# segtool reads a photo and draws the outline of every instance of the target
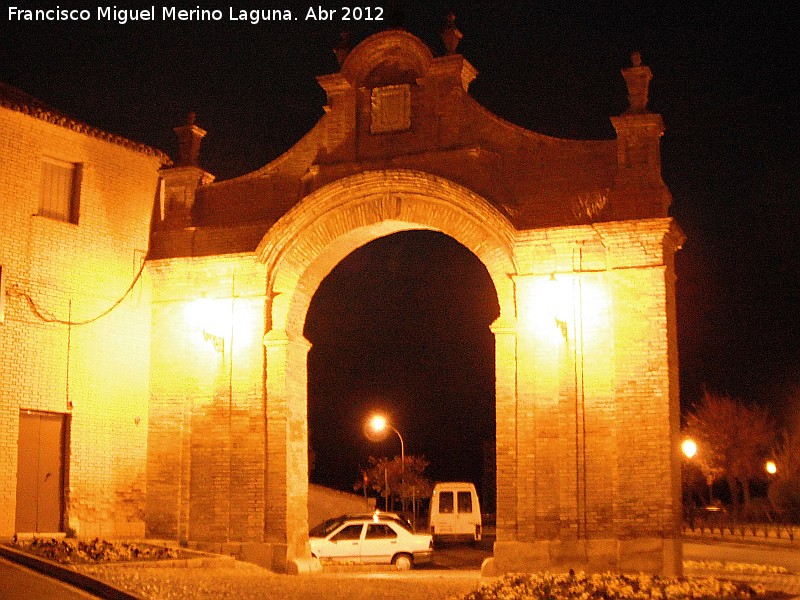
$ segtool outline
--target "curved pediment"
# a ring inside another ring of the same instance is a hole
[[[399,30],[389,30],[372,35],[356,46],[348,55],[341,67],[341,75],[354,87],[374,87],[414,82],[428,72],[433,56],[429,48],[417,37],[405,31]]]
[[[253,251],[261,234],[316,190],[365,172],[398,170],[419,172],[449,180],[485,199],[518,230],[666,216],[671,197],[660,174],[659,140],[664,128],[660,116],[646,111],[646,92],[651,73],[637,54],[622,74],[628,83],[631,109],[611,119],[619,139],[579,140],[554,138],[510,124],[480,105],[467,91],[476,71],[461,54],[435,56],[423,40],[403,30],[389,30],[371,35],[348,52],[346,43],[338,48],[341,71],[317,78],[328,97],[324,115],[312,130],[279,158],[249,174],[186,191],[177,172],[171,174],[171,196],[193,198],[190,226],[177,232],[167,226],[153,237],[153,247],[165,247],[164,253],[205,254],[221,251]],[[235,245],[217,232],[233,228],[241,232],[234,237],[244,242]],[[210,231],[209,242],[198,242],[203,232]],[[173,237],[186,237],[177,251]]]

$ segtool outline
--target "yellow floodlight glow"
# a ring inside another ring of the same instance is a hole
[[[587,346],[606,341],[601,337],[610,326],[609,308],[611,300],[607,283],[601,275],[594,273],[554,272],[549,275],[518,279],[519,318],[522,325],[533,334],[536,340],[556,346],[575,345]]]
[[[569,323],[571,319],[567,316],[572,310],[570,291],[572,286],[563,278],[552,275],[547,277],[522,278],[518,283],[519,303],[519,310],[518,317],[523,327],[532,333],[537,341],[556,346],[563,345],[568,336]]]
[[[573,309],[572,281],[568,281],[564,275],[556,277],[555,272],[550,275],[548,286],[548,292],[550,307],[550,312],[560,328],[562,322],[565,326],[571,317]]]
[[[185,317],[189,326],[200,335],[202,340],[206,342],[211,342],[218,351],[224,351],[224,340],[230,336],[232,324],[232,307],[230,299],[221,299],[199,298],[187,304],[185,308]]]
[[[765,467],[766,472],[771,475],[775,475],[777,472],[777,466],[775,462],[770,460],[766,462]]]
[[[570,339],[570,323],[574,321],[571,317],[574,310],[572,288],[572,281],[568,281],[566,277],[562,276],[556,277],[555,273],[551,273],[546,289],[549,312],[553,321],[550,327],[552,333],[553,326],[565,342]]]

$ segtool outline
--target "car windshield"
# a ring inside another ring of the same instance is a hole
[[[332,532],[346,521],[350,521],[367,520],[375,522],[384,521],[390,521],[397,524],[407,531],[413,533],[411,526],[408,522],[398,515],[394,513],[381,513],[377,513],[354,515],[344,515],[326,520],[313,528],[309,532],[309,537],[320,538],[325,537]]]
[[[325,537],[344,522],[345,518],[341,517],[329,519],[311,529],[309,532],[309,537]]]
[[[367,513],[350,515],[350,519],[355,519],[368,520],[373,522],[390,521],[399,525],[410,532],[413,532],[411,523],[396,513],[379,511],[375,511],[374,513]]]
[[[387,521],[392,521],[406,530],[413,533],[412,529],[409,523],[400,517],[398,516],[391,516],[381,515],[378,520]]]

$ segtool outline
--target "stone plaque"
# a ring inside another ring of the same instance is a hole
[[[409,130],[411,126],[411,98],[410,85],[402,84],[373,88],[371,96],[371,121],[370,132],[374,134]]]

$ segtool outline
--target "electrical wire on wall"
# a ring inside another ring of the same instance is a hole
[[[89,319],[74,321],[71,318],[71,301],[70,299],[70,307],[68,319],[60,319],[54,316],[47,311],[39,307],[31,295],[20,288],[19,284],[10,285],[7,292],[9,296],[23,298],[27,303],[32,312],[43,322],[74,326],[86,325],[94,322],[109,314],[119,306],[124,301],[134,288],[142,275],[146,265],[146,256],[143,258],[139,269],[128,287],[120,297],[111,305],[99,314]]]
[[[123,303],[134,288],[142,275],[146,264],[146,255],[142,258],[140,266],[129,286],[117,300],[106,309],[97,315],[89,319],[72,321],[73,307],[73,302],[71,298],[68,299],[68,311],[67,320],[56,317],[40,307],[29,293],[22,290],[19,284],[9,285],[7,292],[9,296],[23,298],[35,316],[45,323],[53,323],[67,326],[66,370],[65,381],[65,401],[68,410],[72,410],[73,406],[70,396],[70,373],[72,346],[72,327],[90,324],[109,314]]]

